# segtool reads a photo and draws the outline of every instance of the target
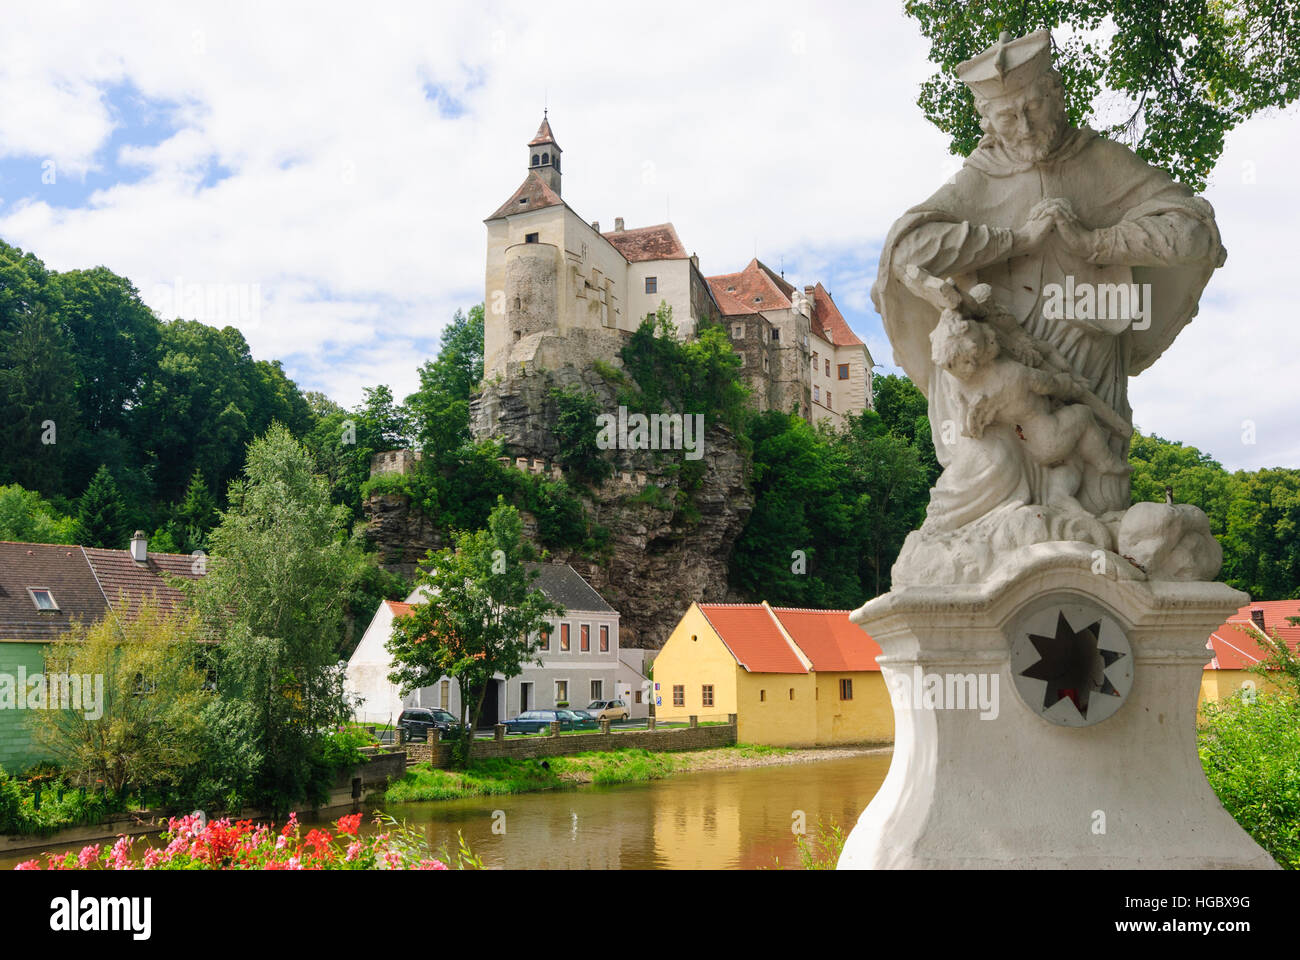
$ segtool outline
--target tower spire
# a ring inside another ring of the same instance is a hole
[[[558,195],[561,191],[560,158],[562,151],[555,139],[549,123],[548,114],[548,107],[544,106],[543,119],[534,137],[529,143],[529,169],[537,174]]]

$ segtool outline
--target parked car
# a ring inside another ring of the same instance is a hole
[[[586,712],[598,719],[625,720],[630,718],[630,712],[625,702],[619,698],[611,700],[594,700],[586,707]]]
[[[549,709],[525,711],[504,724],[507,734],[549,733],[552,722],[559,720],[561,730],[574,730],[574,719],[567,715],[569,711]]]
[[[556,711],[569,716],[573,723],[573,729],[580,730],[598,729],[599,725],[599,720],[591,714],[584,710],[568,710],[560,709]]]
[[[440,730],[443,739],[447,739],[461,730],[459,722],[450,712],[440,708],[410,708],[402,711],[397,724],[403,731],[404,739],[411,741],[427,740],[429,729],[434,728]]]

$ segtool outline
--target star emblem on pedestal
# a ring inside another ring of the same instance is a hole
[[[1101,621],[1096,621],[1080,630],[1074,630],[1062,610],[1058,615],[1055,636],[1027,634],[1040,659],[1021,672],[1021,676],[1046,681],[1043,710],[1049,709],[1062,699],[1069,699],[1086,720],[1091,697],[1094,693],[1119,697],[1120,693],[1106,675],[1106,669],[1125,653],[1100,648]]]

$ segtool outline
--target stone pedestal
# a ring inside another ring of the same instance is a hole
[[[1221,583],[1145,581],[1132,565],[1082,544],[1054,543],[1026,549],[985,584],[901,588],[864,605],[851,616],[881,645],[881,668],[894,700],[895,749],[888,777],[850,834],[839,863],[840,868],[1273,868],[1277,865],[1221,807],[1199,765],[1195,728],[1198,693],[1210,633],[1249,598]],[[1086,633],[1092,623],[1104,623],[1102,647],[1132,651],[1105,654],[1109,662],[1077,709],[1078,680],[1048,682],[1023,676],[1044,670],[1026,635],[1058,619]]]

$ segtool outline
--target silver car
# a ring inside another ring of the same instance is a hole
[[[630,718],[630,712],[625,702],[619,698],[612,700],[594,700],[585,708],[587,713],[599,720],[607,719],[614,720],[626,720]]]

